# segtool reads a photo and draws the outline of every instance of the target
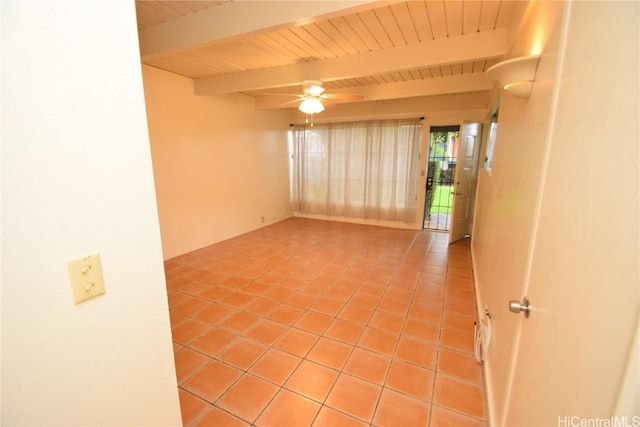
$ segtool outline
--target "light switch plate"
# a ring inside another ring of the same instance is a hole
[[[78,304],[82,302],[105,293],[101,263],[99,252],[79,258],[68,260],[67,265],[72,288],[74,303]]]

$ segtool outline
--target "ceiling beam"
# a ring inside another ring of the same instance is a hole
[[[382,101],[359,104],[341,104],[327,109],[321,113],[314,115],[313,119],[314,123],[379,119],[418,117],[424,116],[428,119],[439,117],[448,117],[455,116],[469,120],[485,120],[487,113],[488,92],[477,92],[476,93],[458,94],[443,96],[410,98],[410,99]],[[297,109],[291,109],[291,119],[293,123],[301,124],[305,122],[306,116]]]
[[[293,25],[305,25],[321,19],[328,19],[337,15],[356,12],[385,4],[390,2],[376,2],[369,0],[337,0],[333,1],[235,1],[227,3],[143,29],[139,31],[140,52],[143,61],[168,54],[180,52],[232,40],[239,37],[245,37],[259,32],[276,30]]]
[[[335,94],[353,93],[363,95],[363,101],[373,101],[408,98],[470,92],[489,91],[495,86],[495,81],[480,73],[450,76],[384,84],[344,89],[328,90],[327,92]],[[296,107],[297,103],[293,104],[289,103],[296,98],[289,96],[256,96],[254,105],[259,109],[271,109]],[[345,101],[332,100],[332,103],[339,104],[349,102]],[[283,106],[284,102],[289,104]]]
[[[364,95],[366,100],[376,100],[397,99],[424,96],[430,96],[459,93],[483,91],[492,89],[496,82],[482,73],[475,73],[460,75],[448,76],[426,79],[376,85],[364,87],[362,92],[358,92]]]
[[[380,50],[364,52],[352,55],[256,70],[199,78],[194,81],[195,95],[208,95],[233,92],[244,92],[297,85],[307,78],[331,81],[392,72],[502,57],[506,54],[507,30],[495,30],[480,32]]]

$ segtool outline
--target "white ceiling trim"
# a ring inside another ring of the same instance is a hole
[[[411,45],[399,46],[382,50],[364,52],[346,56],[256,70],[199,78],[194,81],[195,95],[210,95],[235,92],[243,92],[298,85],[305,79],[310,78],[326,81],[339,80],[448,64],[474,61],[502,57],[506,54],[507,30],[502,29],[428,41]]]
[[[361,0],[334,1],[234,1],[171,20],[164,23],[145,28],[139,31],[140,52],[143,60],[228,41],[260,32],[276,30],[294,25],[303,25],[347,13],[353,13],[363,9],[370,9],[375,2],[375,8],[385,3]]]

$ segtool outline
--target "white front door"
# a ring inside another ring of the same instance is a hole
[[[452,218],[449,242],[450,243],[461,239],[470,234],[473,215],[473,204],[476,185],[478,159],[482,126],[480,123],[469,123],[465,122],[462,129],[456,165],[455,180],[452,189],[454,194],[453,201]]]

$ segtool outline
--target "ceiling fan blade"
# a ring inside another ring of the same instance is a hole
[[[282,107],[289,107],[298,105],[301,101],[300,99],[294,99],[296,100],[289,101],[285,103],[279,105]]]
[[[364,96],[359,94],[339,94],[335,93],[333,94],[326,94],[322,95],[322,98],[326,99],[347,100],[351,100],[353,101],[360,100],[364,99]]]
[[[304,96],[299,94],[293,93],[260,93],[259,96],[279,96],[296,97],[301,98]]]

